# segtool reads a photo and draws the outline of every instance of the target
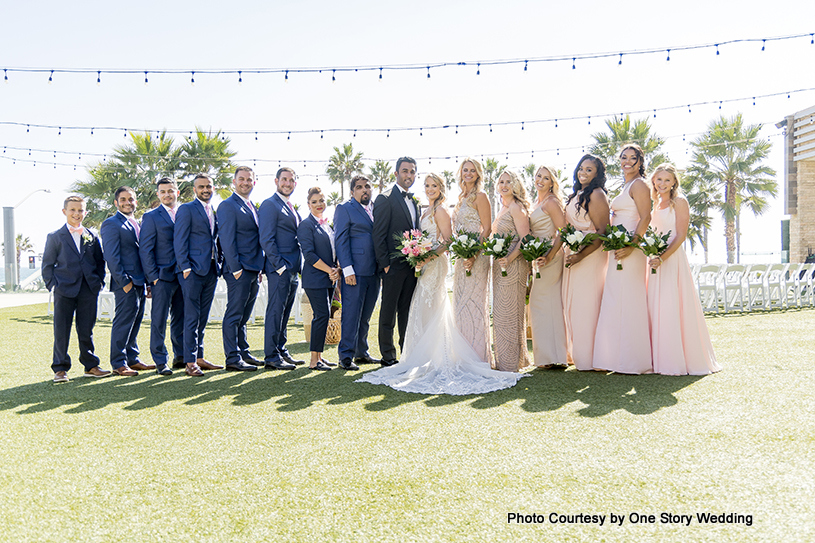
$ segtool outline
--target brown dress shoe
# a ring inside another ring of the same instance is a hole
[[[138,372],[132,369],[127,365],[122,366],[122,367],[114,369],[114,371],[117,375],[129,377],[138,375]]]
[[[66,371],[59,371],[54,374],[53,382],[68,382],[69,380],[68,376]]]
[[[204,375],[200,367],[196,363],[190,364],[192,365],[187,365],[185,369],[185,373],[189,376],[195,377]]]
[[[129,365],[130,368],[135,370],[144,371],[151,369],[155,369],[156,366],[153,364],[145,364],[141,362],[137,362]]]
[[[197,358],[197,364],[201,369],[206,370],[219,370],[224,369],[224,366],[213,364],[206,360],[202,358]]]
[[[112,375],[112,372],[107,370],[102,370],[99,366],[95,366],[97,367],[92,368],[84,373],[84,377],[103,378]]]

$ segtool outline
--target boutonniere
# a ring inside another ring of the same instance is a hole
[[[416,206],[418,208],[420,205],[420,203],[418,199],[414,196],[412,196],[411,199]]]
[[[259,210],[260,208],[260,203],[258,202],[254,202],[254,204],[253,204],[256,210]]]
[[[90,244],[93,240],[93,239],[90,233],[86,229],[81,236],[83,241],[88,244]]]

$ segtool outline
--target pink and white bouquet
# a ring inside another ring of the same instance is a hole
[[[587,233],[576,229],[573,224],[568,223],[565,227],[559,229],[558,232],[563,243],[569,248],[572,253],[578,253],[585,247],[591,244],[600,237],[599,234],[593,232]],[[570,265],[566,264],[567,269]]]
[[[668,248],[671,231],[668,231],[665,235],[660,236],[653,227],[649,226],[640,243],[640,248],[646,256],[659,256]],[[656,268],[651,268],[651,273],[656,275]]]
[[[528,262],[533,262],[539,258],[544,257],[553,248],[553,241],[549,238],[536,238],[530,234],[526,236],[521,240],[520,253]],[[536,276],[537,280],[541,278],[539,269],[535,268]]]
[[[396,237],[399,242],[398,250],[415,269],[415,277],[421,276],[421,269],[416,267],[422,262],[433,256],[433,243],[426,232],[414,229],[404,232],[401,237]]]
[[[603,241],[603,251],[614,251],[628,247],[636,247],[637,245],[632,234],[626,230],[623,225],[607,225],[605,235],[600,237]],[[617,261],[616,270],[623,270],[621,261]]]
[[[507,256],[509,252],[511,243],[515,236],[512,234],[494,234],[490,238],[484,241],[483,246],[484,255],[492,256],[496,260]],[[502,265],[502,276],[507,276],[506,270]]]
[[[448,248],[453,257],[452,260],[456,258],[468,259],[477,255],[483,248],[479,240],[480,234],[470,232],[460,229],[452,238]],[[466,269],[466,276],[471,276],[471,271]]]

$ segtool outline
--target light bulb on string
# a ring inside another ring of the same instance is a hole
[[[239,84],[242,84],[242,72],[240,71],[238,71],[239,78],[238,81]]]
[[[429,79],[431,78],[430,73],[430,69],[428,65],[427,70],[427,78]]]
[[[670,49],[668,49],[667,52],[667,57],[666,61],[670,61]]]
[[[29,133],[30,131],[30,125],[27,125],[27,129],[26,132]]]
[[[285,76],[284,81],[287,82],[289,78],[288,76],[289,72],[289,70],[285,70]]]
[[[719,108],[717,109],[721,110],[722,108],[722,103],[724,102],[720,101],[719,106]]]
[[[521,129],[523,132],[524,128],[524,122],[522,122],[521,125]]]
[[[259,133],[255,132],[255,141],[258,141],[258,134]]]
[[[622,63],[622,61],[623,53],[620,53],[619,56],[618,65],[621,65]]]
[[[58,136],[61,136],[61,127],[58,127]]]
[[[290,139],[291,132],[288,132],[287,139],[287,140],[291,140]]]
[[[101,71],[97,71],[97,85],[98,87],[101,83]]]
[[[719,49],[719,44],[715,44],[716,50],[716,55],[718,56],[720,54]]]
[[[576,69],[575,63],[576,61],[576,57],[573,57],[572,62],[573,60],[572,70]]]
[[[383,73],[382,75],[383,69],[381,66],[379,69],[379,80],[381,81],[383,78]]]
[[[9,80],[7,73],[7,69],[4,69],[4,80],[7,84]]]
[[[195,85],[194,74],[196,72],[192,71],[191,74],[191,85],[193,86]]]
[[[144,84],[145,86],[148,85],[148,73],[146,70],[144,73]]]
[[[765,51],[766,39],[765,39],[763,40],[762,41],[762,46],[761,50],[762,52]]]
[[[475,75],[480,75],[480,63],[478,63],[477,66],[477,74]]]
[[[490,133],[494,132],[493,131],[492,128],[492,124],[489,124]]]
[[[336,81],[335,74],[336,70],[332,70],[332,82]]]
[[[320,138],[323,139],[323,130],[321,130],[320,133]]]
[[[528,60],[525,60],[524,63],[524,72],[527,72],[528,70]]]
[[[656,111],[658,110],[654,109],[654,112],[653,117],[656,118],[657,114],[656,116]]]

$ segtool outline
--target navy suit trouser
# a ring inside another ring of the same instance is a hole
[[[165,341],[168,314],[170,318],[170,336],[173,353],[176,358],[183,356],[184,310],[184,301],[181,287],[176,277],[171,282],[160,279],[151,287],[152,295],[151,319],[150,351],[154,363],[158,366],[168,364],[169,354],[166,348]]]
[[[313,314],[311,325],[310,351],[315,352],[322,353],[324,350],[328,324],[330,317],[332,295],[334,291],[333,287],[329,288],[305,288],[304,290],[309,300]]]
[[[355,286],[348,285],[343,281],[341,286],[342,300],[341,339],[338,348],[338,355],[340,360],[348,358],[369,356],[368,347],[368,340],[369,322],[378,298],[380,287],[380,280],[378,276],[357,276]]]
[[[216,267],[213,259],[209,273],[204,276],[200,276],[191,271],[185,280],[182,273],[178,274],[184,297],[184,330],[183,355],[185,364],[195,363],[198,358],[204,358],[204,333],[212,303],[217,282]]]
[[[237,363],[251,353],[249,348],[246,325],[252,314],[258,293],[258,271],[243,270],[239,279],[235,279],[233,274],[229,273],[224,275],[227,286],[227,305],[222,323],[223,346],[227,364]]]
[[[286,348],[287,336],[287,325],[296,294],[298,283],[298,274],[293,270],[287,269],[280,274],[273,272],[267,273],[268,285],[268,300],[266,309],[264,326],[265,330],[264,344],[265,362],[270,363],[279,361],[283,355],[289,354]]]
[[[79,345],[79,359],[87,371],[100,365],[100,358],[94,353],[93,334],[93,328],[96,321],[98,292],[93,293],[86,280],[83,278],[79,293],[76,297],[65,297],[54,291],[54,316],[53,320],[54,334],[54,343],[52,369],[55,373],[61,371],[68,371],[71,367],[71,361],[68,351],[72,322],[76,313],[76,329]]]
[[[114,290],[115,306],[115,312],[111,327],[111,339],[110,356],[111,364],[114,370],[122,367],[126,364],[134,364],[138,362],[139,348],[137,342],[137,338],[145,309],[145,286],[133,286],[126,294],[122,287]]]

